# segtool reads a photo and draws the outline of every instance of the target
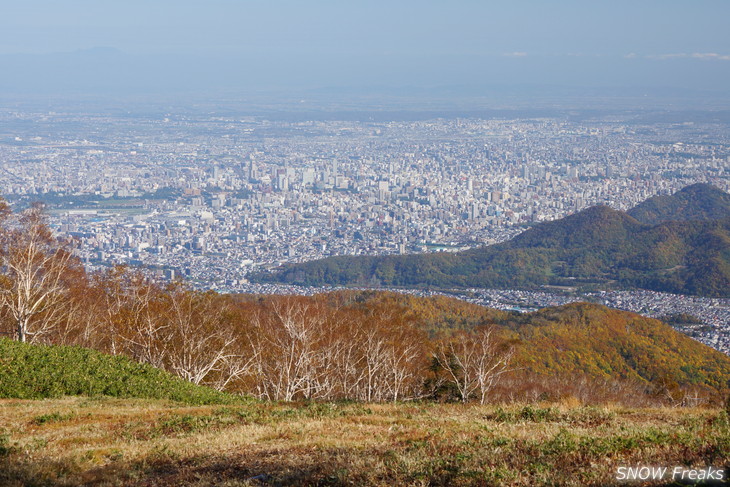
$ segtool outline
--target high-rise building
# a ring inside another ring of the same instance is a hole
[[[302,177],[302,184],[306,186],[310,186],[314,184],[315,180],[315,170],[312,168],[306,168],[303,170]]]
[[[248,182],[251,183],[255,181],[257,177],[255,163],[255,157],[253,153],[248,155],[248,167],[247,169],[248,171],[247,178],[248,176]]]

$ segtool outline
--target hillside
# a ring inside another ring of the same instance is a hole
[[[415,362],[420,370],[409,368],[424,393],[419,400],[370,402],[310,400],[288,401],[252,401],[195,386],[154,368],[79,347],[28,345],[0,338],[0,485],[251,485],[261,483],[276,485],[624,485],[615,478],[619,466],[643,464],[722,468],[730,454],[730,427],[727,412],[716,406],[729,395],[730,358],[678,333],[660,321],[594,304],[576,303],[525,314],[499,311],[443,296],[425,298],[395,293],[345,291],[311,296],[222,296],[241,306],[241,317],[254,315],[269,327],[268,314],[323,325],[306,334],[318,338],[334,324],[368,332],[368,324],[381,319],[384,331],[411,328],[422,333],[373,336],[374,350],[420,337],[424,357],[463,330],[492,326],[500,338],[517,350],[510,370],[490,394],[490,405],[454,403],[447,389],[429,387],[440,368],[428,359]],[[714,400],[703,408],[662,406],[695,406],[695,398]]]
[[[674,394],[670,401],[680,401],[690,391],[698,392],[704,401],[718,402],[730,379],[730,358],[678,332],[660,321],[590,303],[579,303],[523,314],[496,310],[442,296],[425,298],[389,292],[364,292],[345,291],[311,296],[257,296],[221,297],[220,305],[229,299],[232,321],[221,326],[235,326],[241,338],[235,350],[244,357],[258,357],[242,375],[228,384],[226,391],[272,399],[340,399],[376,401],[390,400],[388,386],[393,369],[408,376],[399,397],[430,397],[445,400],[454,399],[450,392],[432,390],[426,384],[438,380],[438,371],[432,368],[434,350],[456,337],[492,326],[499,343],[511,344],[515,351],[505,383],[489,399],[528,398],[535,390],[553,397],[574,396],[586,403],[620,402],[632,405],[666,403],[670,398],[657,398],[653,394],[670,388]],[[246,399],[191,384],[166,372],[121,356],[113,356],[82,347],[28,345],[4,339],[0,341],[0,397],[36,399],[79,395],[165,399],[195,404],[240,402]],[[305,373],[315,395],[299,388],[286,395],[273,388],[287,383],[293,389]],[[364,373],[383,385],[376,390],[355,388]],[[282,323],[290,321],[300,327],[301,337],[289,342]],[[389,367],[372,373],[365,365],[389,359]],[[631,392],[611,392],[609,382],[631,385]],[[308,363],[307,369],[286,368],[296,359]],[[177,344],[165,343],[169,355],[181,352]],[[575,382],[578,377],[592,388],[577,391]],[[282,374],[283,370],[293,375],[292,383]],[[256,317],[253,323],[244,324],[252,316]],[[409,356],[405,362],[396,358]]]
[[[688,203],[681,207],[687,217],[721,215],[722,219],[683,221],[680,213],[675,219],[654,225],[643,223],[624,212],[601,206],[593,207],[558,220],[539,224],[507,242],[456,253],[440,253],[374,257],[333,257],[301,264],[286,266],[274,272],[251,276],[252,280],[310,285],[354,285],[451,288],[455,287],[534,288],[545,285],[610,286],[634,287],[676,293],[718,297],[730,297],[730,214],[720,205],[692,203],[721,200],[710,196],[717,192],[710,187],[686,188],[686,195],[677,198]],[[668,215],[672,210],[668,207],[661,211],[655,210],[654,215]],[[655,201],[652,208],[664,208]],[[648,218],[646,210],[636,212]]]
[[[36,399],[55,398],[66,396],[105,396],[123,398],[167,399],[190,404],[220,404],[241,402],[242,398],[192,384],[146,364],[141,364],[123,356],[111,356],[93,350],[77,347],[31,345],[0,338],[0,398]]]
[[[554,308],[549,308],[523,315],[514,315],[511,319],[503,321],[502,325],[516,333],[522,345],[517,361],[522,366],[537,374],[568,377],[577,374],[598,379],[648,382],[652,388],[673,384],[683,387],[697,386],[723,390],[730,379],[730,358],[676,331],[663,322],[632,313],[586,303],[578,303]]]
[[[730,453],[730,427],[726,412],[711,406],[698,409],[683,407],[662,408],[660,404],[693,405],[693,397],[725,397],[728,391],[717,392],[730,378],[730,358],[697,343],[658,321],[592,304],[578,303],[525,314],[499,311],[443,296],[425,298],[395,293],[345,291],[308,297],[236,296],[249,312],[264,315],[280,303],[298,303],[306,312],[355,319],[358,330],[369,317],[387,315],[387,322],[423,328],[434,341],[458,331],[491,324],[517,348],[511,371],[491,393],[489,405],[449,403],[429,400],[368,403],[353,401],[250,401],[194,386],[153,368],[78,347],[35,346],[0,339],[0,397],[45,399],[0,399],[0,485],[153,485],[162,486],[270,483],[274,485],[405,485],[425,483],[436,485],[614,485],[617,466],[643,462],[666,465],[721,466]],[[434,373],[427,361],[424,374]]]
[[[667,221],[721,220],[730,216],[730,195],[710,184],[698,183],[687,187],[671,195],[659,195],[650,198],[628,211],[629,215],[641,222],[653,225]]]
[[[447,334],[456,329],[464,329],[485,324],[496,324],[505,339],[517,340],[517,353],[513,364],[514,368],[529,372],[529,380],[538,383],[547,378],[563,383],[565,390],[557,393],[570,394],[571,378],[581,377],[593,382],[612,381],[625,381],[635,384],[642,384],[650,391],[669,385],[680,388],[696,387],[712,392],[725,389],[730,379],[730,357],[700,343],[675,330],[663,322],[636,314],[589,303],[576,303],[558,307],[547,308],[531,313],[503,312],[445,297],[422,298],[394,293],[363,293],[349,305],[366,306],[372,309],[387,307],[394,309],[434,335]]]

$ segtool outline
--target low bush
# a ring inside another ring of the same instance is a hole
[[[210,388],[195,385],[149,365],[138,363],[124,356],[113,356],[80,347],[30,345],[0,337],[0,398],[36,399],[55,398],[66,396],[105,396],[125,398],[167,399],[188,404],[231,404],[247,402],[247,398],[220,392]]]

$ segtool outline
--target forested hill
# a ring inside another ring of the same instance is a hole
[[[650,382],[655,387],[671,384],[700,385],[723,389],[729,373],[730,360],[726,355],[711,349],[673,329],[665,323],[632,313],[586,303],[576,303],[558,307],[546,308],[533,313],[515,315],[501,323],[518,334],[522,347],[516,361],[533,373],[566,377],[576,374],[583,376],[616,380],[637,380]]]
[[[668,218],[676,208],[675,219],[655,224],[643,223],[627,213],[601,206],[593,207],[561,219],[536,225],[508,242],[456,253],[439,253],[374,257],[335,257],[284,267],[270,274],[252,275],[252,280],[310,285],[362,285],[369,286],[533,288],[545,285],[574,285],[634,287],[676,293],[717,297],[730,297],[730,212],[724,205],[730,195],[707,185],[693,185],[672,196],[646,201],[632,210],[638,217],[648,220]]]
[[[730,195],[712,185],[700,183],[685,187],[673,195],[660,195],[650,198],[628,211],[629,215],[642,222],[652,225],[668,221],[719,220],[730,216]]]
[[[382,309],[394,312],[405,321],[425,330],[433,337],[490,324],[497,326],[504,338],[515,340],[517,352],[512,363],[516,373],[512,379],[520,378],[538,387],[547,387],[549,377],[561,394],[572,388],[571,380],[586,379],[594,384],[607,381],[641,384],[655,390],[664,386],[671,389],[693,387],[711,390],[725,390],[730,379],[730,358],[680,333],[658,320],[596,304],[578,303],[546,308],[530,313],[521,313],[500,311],[441,296],[426,298],[386,292],[358,292],[349,295],[345,292],[327,295],[341,309],[362,309],[377,315]]]

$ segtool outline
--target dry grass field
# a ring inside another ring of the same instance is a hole
[[[730,425],[726,411],[714,409],[628,409],[620,407],[585,407],[573,404],[489,406],[425,403],[385,404],[327,403],[291,404],[253,402],[234,406],[189,406],[164,401],[73,397],[49,400],[0,400],[0,485],[174,486],[307,485],[615,485],[618,466],[654,465],[728,468],[730,457]]]

